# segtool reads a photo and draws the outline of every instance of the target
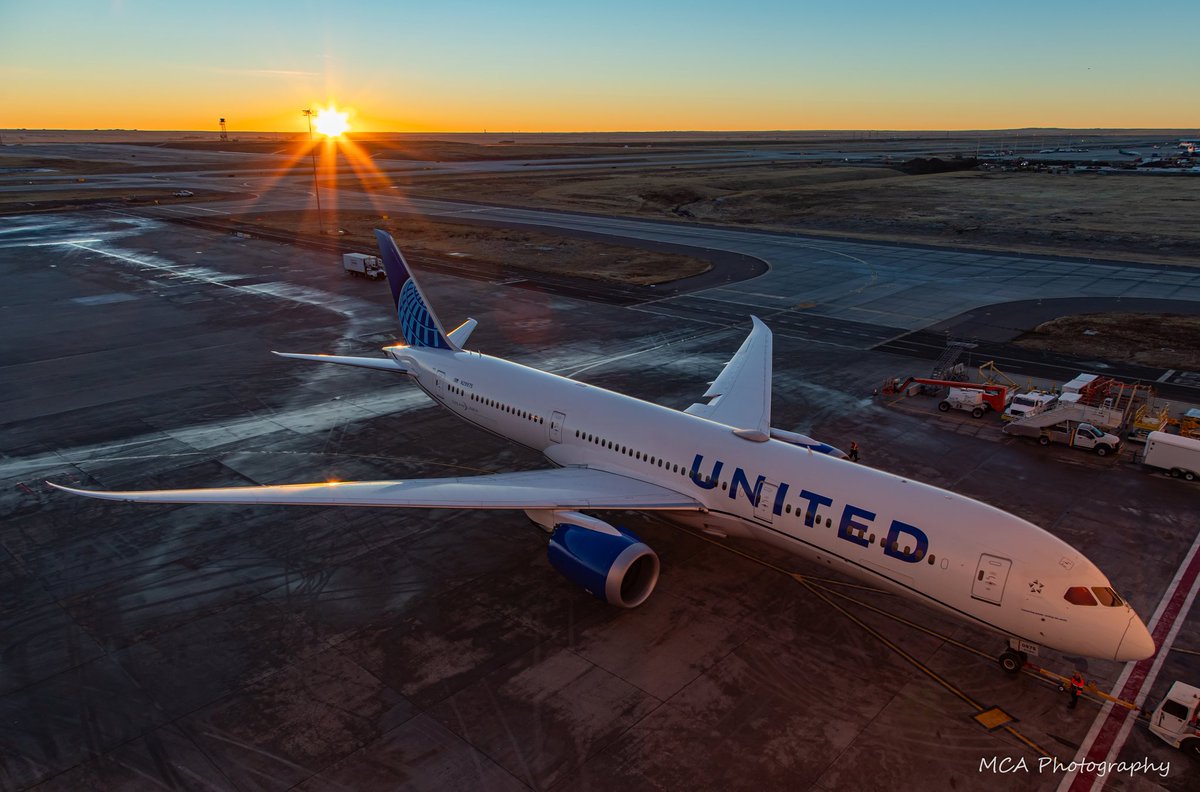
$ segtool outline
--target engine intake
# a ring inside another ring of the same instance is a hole
[[[556,526],[551,536],[547,552],[550,563],[563,575],[599,599],[616,606],[632,608],[641,604],[649,597],[658,580],[660,565],[657,554],[629,531],[601,524],[611,529],[612,533],[562,522]]]

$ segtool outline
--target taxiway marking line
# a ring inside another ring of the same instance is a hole
[[[828,597],[824,592],[825,586],[814,583],[801,574],[793,572],[749,553],[694,532],[684,530],[690,535],[763,566],[791,577],[836,610],[858,625],[954,695],[975,709],[977,713],[987,709],[959,688],[934,671],[879,632]],[[1057,758],[1008,724],[1002,729],[1043,757]],[[935,636],[955,645],[960,645],[952,639],[930,632]],[[903,622],[904,620],[883,612],[888,616]],[[855,601],[845,595],[828,592]]]
[[[1163,597],[1148,627],[1159,650],[1152,657],[1127,665],[1110,695],[1123,700],[1132,701],[1140,707],[1159,673],[1200,586],[1200,533],[1196,538]],[[1130,710],[1107,703],[1099,713],[1074,759],[1074,763],[1112,761],[1123,746],[1136,719],[1130,717]],[[1100,792],[1110,775],[1097,776],[1094,772],[1068,772],[1058,787],[1058,792]]]
[[[802,585],[829,605],[837,610],[907,661],[913,665],[947,690],[975,709],[977,713],[987,709],[959,688],[931,669],[919,660],[824,594],[818,587],[801,578]],[[1004,726],[1003,729],[1042,757],[1053,758],[1051,754],[1011,726]]]

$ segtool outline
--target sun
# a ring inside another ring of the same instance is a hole
[[[335,138],[341,136],[350,129],[346,112],[338,111],[333,106],[319,110],[314,119],[314,125],[317,131],[326,136]]]

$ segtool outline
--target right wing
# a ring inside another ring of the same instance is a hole
[[[588,468],[561,468],[466,477],[393,481],[336,482],[225,488],[135,491],[97,491],[74,489],[51,483],[55,488],[86,497],[132,502],[177,503],[272,504],[287,505],[405,507],[441,509],[544,510],[610,509],[659,510],[702,510],[698,501],[669,489],[631,477]]]

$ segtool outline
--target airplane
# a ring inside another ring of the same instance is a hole
[[[1156,645],[1142,620],[1097,567],[1075,548],[1026,520],[971,498],[846,460],[840,451],[807,436],[771,428],[772,335],[766,324],[752,315],[750,333],[697,403],[681,411],[464,348],[477,320],[446,332],[391,236],[376,231],[404,343],[385,347],[383,358],[275,352],[285,358],[369,368],[406,376],[436,402],[470,424],[540,452],[553,468],[467,477],[148,491],[91,491],[52,485],[75,495],[130,502],[312,505],[521,511],[549,534],[548,559],[566,578],[611,605],[632,609],[646,601],[659,581],[660,559],[630,530],[602,521],[594,512],[644,510],[710,535],[758,540],[1001,635],[1008,644],[997,660],[1005,671],[1016,674],[1043,645],[1070,655],[1128,662],[1152,656]]]

